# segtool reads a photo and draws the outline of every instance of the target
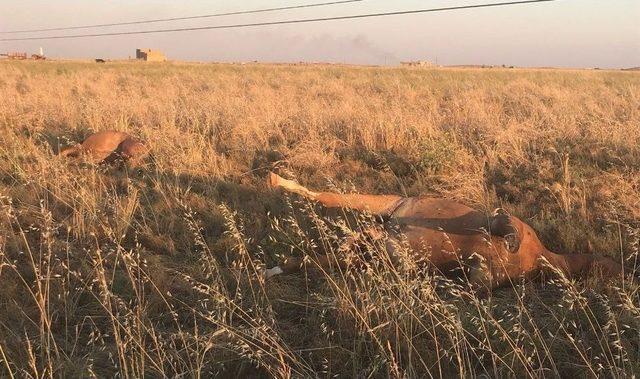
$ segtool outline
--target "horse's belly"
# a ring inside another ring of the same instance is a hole
[[[476,254],[490,260],[501,254],[501,246],[496,246],[491,237],[483,233],[467,234],[463,235],[451,234],[441,231],[428,228],[409,227],[402,231],[415,255],[427,260],[432,264],[437,266],[467,259],[473,255]]]

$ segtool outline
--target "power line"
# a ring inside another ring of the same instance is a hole
[[[164,22],[173,21],[198,19],[237,15],[263,13],[269,12],[307,8],[318,7],[334,5],[361,2],[366,0],[342,0],[340,1],[334,1],[318,3],[280,7],[268,8],[220,13],[179,17],[155,19],[100,24],[49,28],[35,29],[4,31],[0,31],[0,34],[11,34],[35,32],[68,30],[118,26]]]
[[[357,19],[388,16],[414,14],[469,9],[483,8],[548,2],[552,2],[557,0],[526,0],[522,1],[514,1],[495,3],[457,6],[412,10],[365,14],[303,19],[299,19],[276,21],[239,24],[221,25],[185,28],[163,29],[140,31],[116,32],[88,34],[65,35],[59,36],[44,36],[13,38],[6,38],[0,39],[0,42],[5,41],[21,41],[30,40],[63,39],[110,36],[163,33],[205,30],[226,29],[252,27],[276,25],[308,23],[317,22],[338,20]]]

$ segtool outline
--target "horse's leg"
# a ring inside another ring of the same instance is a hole
[[[81,154],[82,150],[82,145],[73,145],[75,146],[71,146],[63,148],[59,151],[59,155],[65,157],[69,157],[76,158]]]
[[[327,192],[314,192],[304,187],[293,181],[285,179],[273,173],[270,173],[268,183],[271,187],[282,188],[287,191],[298,194],[306,198],[320,202],[324,206],[330,208],[335,208],[339,207],[367,211],[374,215],[389,215],[395,208],[402,197],[394,195],[373,195],[351,194],[343,194]]]
[[[311,256],[303,257],[291,257],[284,260],[281,264],[269,269],[265,269],[265,277],[268,278],[282,274],[288,274],[297,272],[305,268],[318,268],[326,273],[337,267],[344,271],[352,265],[348,260],[341,258],[318,254],[312,257]]]

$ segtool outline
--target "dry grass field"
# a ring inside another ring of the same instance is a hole
[[[483,69],[401,69],[325,66],[301,66],[39,62],[0,62],[0,377],[355,377],[359,378],[488,377],[632,377],[640,375],[640,286],[636,280],[571,280],[549,272],[534,282],[519,282],[478,299],[467,285],[431,273],[415,274],[416,267],[391,267],[381,262],[359,272],[308,272],[262,280],[261,270],[290,255],[333,254],[340,241],[368,220],[366,216],[322,209],[315,204],[265,188],[265,174],[272,167],[312,188],[409,195],[428,194],[455,199],[485,211],[501,205],[533,226],[549,249],[559,252],[596,252],[634,266],[640,250],[640,74],[633,72]],[[123,130],[148,141],[155,153],[145,169],[132,171],[70,163],[54,154],[61,147],[104,129]]]

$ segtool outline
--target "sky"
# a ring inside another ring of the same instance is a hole
[[[283,62],[314,61],[359,64],[393,65],[406,60],[429,60],[444,65],[479,64],[530,67],[581,67],[620,68],[640,66],[640,0],[558,0],[554,2],[524,5],[315,23],[232,29],[58,40],[0,42],[0,51],[24,51],[35,54],[41,46],[48,57],[83,59],[101,58],[122,59],[135,56],[135,49],[140,47],[158,49],[174,60],[234,62],[242,61]],[[328,0],[196,0],[184,1],[162,0],[116,0],[108,1],[86,0],[1,0],[0,5],[0,31],[81,25],[206,14],[324,2]],[[231,24],[359,14],[496,2],[501,0],[365,0],[355,3],[287,11],[107,28],[19,34],[21,36],[54,35]],[[0,34],[0,38],[14,37],[18,34]]]

